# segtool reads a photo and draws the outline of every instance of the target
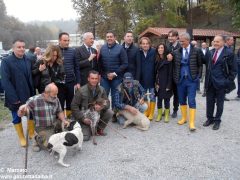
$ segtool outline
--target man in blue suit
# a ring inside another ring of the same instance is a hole
[[[225,45],[224,47],[224,37],[220,35],[216,35],[214,39],[214,48],[210,51],[208,59],[206,61],[206,78],[205,85],[206,89],[207,115],[207,121],[202,126],[208,126],[214,123],[213,130],[218,130],[220,126],[222,113],[223,113],[224,103],[224,99],[226,91],[234,80],[237,73],[236,67],[236,63],[233,52],[229,51]],[[213,115],[214,111],[215,104],[216,102],[217,110],[215,116]]]
[[[2,80],[2,84],[5,91],[5,106],[8,107],[12,114],[13,121],[12,121],[18,134],[21,146],[26,146],[26,140],[24,136],[21,120],[21,117],[18,116],[17,112],[21,104],[25,104],[29,97],[33,96],[34,94],[33,84],[31,70],[31,62],[25,54],[25,41],[18,39],[13,42],[13,53],[7,57],[2,61],[1,72]],[[34,124],[32,120],[28,120],[29,131],[29,137],[33,137],[34,133]]]

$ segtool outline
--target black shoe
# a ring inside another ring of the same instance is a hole
[[[176,118],[177,116],[177,111],[173,111],[172,116],[171,114],[172,118]]]
[[[226,97],[224,97],[224,101],[229,101],[231,100]]]
[[[208,120],[204,122],[203,126],[206,127],[214,123],[214,121],[213,120],[209,120],[208,118]]]
[[[215,122],[212,129],[214,130],[218,130],[220,127],[220,122],[219,121],[215,121]]]

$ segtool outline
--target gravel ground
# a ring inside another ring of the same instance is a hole
[[[181,126],[177,125],[177,119],[170,119],[170,123],[158,122],[151,122],[151,126],[148,132],[142,132],[133,127],[122,129],[119,125],[110,123],[112,127],[116,128],[128,138],[124,139],[109,128],[105,129],[108,134],[106,137],[97,137],[98,146],[94,146],[91,141],[83,143],[83,147],[82,151],[76,153],[72,150],[69,150],[65,158],[65,162],[72,164],[68,169],[57,164],[57,160],[46,152],[42,151],[37,153],[32,151],[30,146],[28,156],[28,165],[27,174],[33,177],[43,179],[48,177],[54,179],[85,179],[89,180],[102,179],[166,179],[227,179],[225,180],[234,179],[235,180],[240,179],[240,126],[239,119],[240,113],[239,109],[240,101],[235,100],[236,90],[227,96],[232,100],[229,102],[225,102],[225,107],[222,119],[221,127],[218,131],[214,131],[209,127],[203,127],[202,125],[205,120],[205,98],[198,94],[197,97],[197,105],[196,132],[190,133],[186,124]],[[0,132],[0,178],[19,178],[23,173],[12,171],[22,171],[24,165],[25,149],[19,147],[18,140],[14,129],[11,124],[4,130]],[[177,116],[180,118],[180,111]]]

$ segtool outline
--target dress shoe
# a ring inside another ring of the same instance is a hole
[[[220,127],[220,122],[218,121],[217,120],[214,124],[212,129],[214,130],[218,130]]]
[[[177,116],[177,111],[173,111],[173,112],[171,116],[172,118],[176,118]]]
[[[106,136],[108,134],[106,133],[101,129],[98,129],[96,133],[97,136]]]
[[[203,126],[206,127],[214,123],[214,121],[213,120],[209,120],[208,118],[208,120],[204,122]]]

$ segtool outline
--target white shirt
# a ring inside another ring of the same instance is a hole
[[[188,53],[189,56],[190,50],[190,43],[187,48],[183,48],[183,54],[185,58],[187,58],[186,55],[186,49]]]

